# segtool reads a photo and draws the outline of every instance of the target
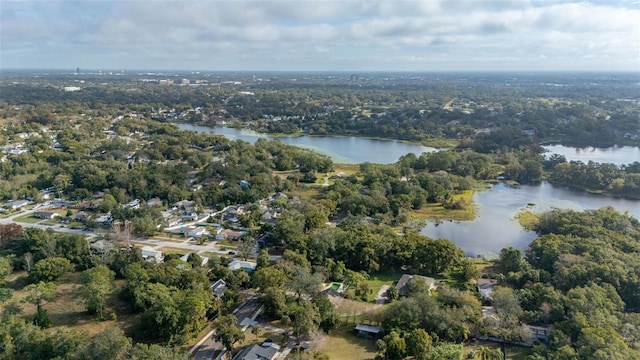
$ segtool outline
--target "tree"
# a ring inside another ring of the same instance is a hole
[[[56,287],[55,283],[51,283],[39,282],[40,283],[27,285],[24,289],[29,294],[21,301],[31,303],[36,305],[36,314],[34,318],[34,324],[43,328],[51,327],[52,323],[45,310],[41,308],[42,302],[45,301],[53,301],[56,295]]]
[[[41,281],[36,284],[27,285],[24,289],[27,293],[27,295],[22,302],[28,302],[34,304],[37,308],[41,307],[43,301],[51,301],[55,298],[56,294],[56,287],[55,283],[49,282],[43,282]]]
[[[392,331],[382,339],[383,344],[381,344],[384,355],[384,359],[389,360],[401,360],[405,358],[407,351],[407,345],[405,339],[399,335],[399,333],[395,331]]]
[[[289,311],[292,321],[293,332],[294,336],[300,338],[300,337],[305,338],[316,328],[316,325],[319,321],[319,316],[318,309],[309,301],[303,300],[291,304]]]
[[[5,277],[9,275],[13,272],[13,266],[11,261],[8,257],[0,256],[0,284],[1,284]]]
[[[303,267],[298,265],[295,265],[289,286],[290,290],[294,292],[297,296],[298,300],[300,300],[302,294],[312,296],[320,291],[321,279],[318,273],[312,275],[308,268]]]
[[[413,329],[409,334],[406,340],[407,344],[408,353],[414,355],[415,360],[429,360],[431,351],[433,350],[432,339],[428,333],[423,329]]]
[[[60,277],[73,269],[71,262],[68,259],[60,257],[49,257],[51,258],[46,258],[39,261],[34,265],[29,275],[33,282],[44,281],[54,281],[60,278]]]
[[[247,260],[253,249],[256,244],[256,240],[253,237],[249,236],[244,236],[239,240],[238,241],[237,248],[238,254],[244,259],[242,260]]]
[[[71,177],[67,174],[62,173],[57,175],[54,179],[53,184],[56,188],[56,190],[59,196],[63,194],[71,185]]]
[[[132,346],[131,340],[125,336],[123,330],[116,326],[106,328],[103,332],[98,334],[90,341],[79,349],[77,358],[80,360],[120,360],[129,359]]]
[[[17,238],[22,232],[22,228],[20,225],[13,223],[5,225],[0,223],[0,248],[4,248],[9,242]]]
[[[259,288],[262,290],[269,288],[281,288],[287,281],[287,276],[280,266],[269,266],[260,268],[252,273],[252,283],[253,287]]]
[[[256,325],[251,325],[250,328],[251,333],[255,336],[255,340],[257,341],[259,336],[261,332],[261,328],[260,327]]]
[[[262,290],[263,294],[260,298],[260,302],[264,307],[264,312],[265,316],[275,319],[281,318],[285,314],[287,309],[286,304],[286,300],[284,291],[278,288],[273,287],[269,287]]]
[[[504,267],[507,272],[516,272],[522,270],[526,264],[523,257],[522,252],[518,249],[514,247],[510,246],[510,247],[502,249],[500,253],[500,264]]]
[[[80,291],[80,295],[84,300],[88,312],[97,314],[99,319],[104,319],[104,311],[106,304],[106,297],[111,291],[113,286],[113,282],[115,278],[115,273],[105,266],[100,264],[99,266],[86,270],[81,275],[80,280],[81,284]]]
[[[214,339],[221,342],[225,347],[228,351],[232,351],[235,343],[238,341],[242,341],[245,337],[244,333],[240,327],[236,325],[238,319],[233,315],[222,315],[216,319],[213,323],[215,330]]]

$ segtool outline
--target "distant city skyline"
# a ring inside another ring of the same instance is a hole
[[[516,71],[640,71],[640,0],[602,0],[580,1],[552,0],[481,0],[319,1],[297,0],[177,1],[133,0],[121,1],[3,0],[0,4],[0,69],[78,69],[138,70],[142,69],[200,71],[340,71],[353,72]]]

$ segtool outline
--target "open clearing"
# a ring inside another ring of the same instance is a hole
[[[53,328],[65,328],[85,332],[90,336],[101,332],[108,327],[119,326],[130,336],[135,336],[135,328],[139,323],[139,316],[129,312],[129,306],[118,297],[117,293],[124,280],[116,281],[115,289],[109,297],[107,303],[107,312],[114,312],[118,318],[114,320],[100,321],[93,315],[86,312],[82,299],[78,295],[79,279],[80,273],[68,273],[57,282],[56,297],[53,302],[44,302],[42,307],[48,314],[53,323]],[[35,316],[36,306],[29,303],[20,303],[27,295],[26,291],[22,290],[28,283],[26,278],[27,274],[24,270],[10,275],[7,279],[7,285],[15,291],[12,300],[21,305],[22,310],[21,317],[30,321]]]
[[[377,349],[375,344],[375,340],[358,337],[353,332],[354,326],[347,325],[336,329],[332,330],[330,334],[318,340],[318,344],[317,351],[324,353],[332,360],[358,360],[373,359],[377,353]]]

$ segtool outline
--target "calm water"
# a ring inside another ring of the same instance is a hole
[[[565,156],[568,161],[580,161],[587,163],[590,161],[602,163],[614,163],[618,165],[625,165],[630,164],[636,161],[640,161],[640,147],[624,146],[617,146],[606,148],[587,147],[581,148],[568,147],[561,145],[550,145],[542,147],[548,150],[547,156],[556,153]]]
[[[491,252],[497,253],[504,247],[513,246],[524,248],[536,237],[535,233],[524,230],[514,218],[517,213],[525,209],[535,212],[541,212],[554,208],[579,210],[600,208],[606,206],[612,206],[622,212],[627,211],[636,218],[640,220],[640,201],[600,196],[553,186],[543,181],[541,185],[513,188],[500,184],[493,186],[491,190],[478,192],[474,196],[474,202],[478,208],[476,220],[468,222],[452,222],[446,221],[437,225],[430,223],[422,230],[423,234],[433,238],[446,238],[452,240],[470,256]],[[337,163],[355,163],[370,162],[387,164],[395,162],[403,155],[412,152],[418,155],[426,151],[437,151],[432,148],[398,142],[352,137],[303,137],[277,137],[281,142],[311,149],[329,156]],[[627,164],[640,160],[640,147],[617,147],[606,149],[594,148],[580,149],[556,145],[544,147],[553,152],[561,154],[569,160],[604,162]],[[186,124],[177,124],[181,129],[222,135],[233,140],[239,139],[252,143],[262,137],[270,139],[274,137],[246,130],[223,127],[209,127]],[[528,202],[535,205],[527,206]]]
[[[412,152],[418,156],[424,152],[438,151],[434,148],[403,143],[398,141],[369,139],[357,137],[302,136],[296,137],[274,137],[244,129],[237,129],[226,127],[211,127],[186,124],[177,124],[178,128],[205,133],[220,134],[232,140],[242,140],[253,143],[260,138],[277,139],[284,143],[310,149],[322,154],[330,156],[335,163],[345,163],[354,164],[368,162],[384,164],[394,163],[402,156]]]
[[[494,185],[489,191],[477,192],[474,196],[474,201],[478,209],[478,217],[475,221],[463,222],[452,222],[446,221],[439,224],[430,223],[421,231],[424,235],[434,238],[446,238],[452,240],[469,255],[473,256],[487,252],[493,252],[498,253],[503,247],[514,246],[520,248],[524,248],[536,237],[535,233],[523,229],[514,217],[519,212],[523,210],[529,210],[537,213],[556,208],[577,210],[596,209],[606,206],[612,206],[622,212],[627,211],[636,218],[640,220],[640,201],[600,196],[554,186],[544,181],[541,185],[530,186],[510,187],[503,184]],[[535,205],[528,206],[529,202]]]

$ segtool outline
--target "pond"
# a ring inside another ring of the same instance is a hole
[[[412,152],[418,156],[422,153],[437,151],[435,148],[389,140],[381,140],[357,137],[341,136],[302,136],[292,137],[280,136],[276,137],[244,129],[238,129],[218,126],[214,127],[202,126],[181,123],[177,125],[180,129],[222,135],[231,140],[242,140],[253,143],[260,138],[277,139],[284,143],[310,149],[330,157],[336,163],[357,164],[367,162],[389,164],[396,162],[400,157]]]
[[[476,220],[468,222],[452,222],[430,223],[422,230],[423,234],[433,238],[446,238],[452,240],[470,256],[492,252],[498,253],[502,248],[510,246],[524,248],[536,237],[535,233],[524,230],[513,217],[524,208],[536,212],[542,212],[554,208],[579,210],[600,208],[606,206],[612,206],[622,212],[627,211],[636,218],[640,220],[640,201],[601,196],[554,186],[543,181],[540,185],[512,187],[501,184],[496,185],[487,191],[477,192],[474,196],[474,202],[478,208]],[[244,129],[237,129],[225,127],[210,127],[187,124],[177,124],[181,129],[222,135],[233,140],[238,139],[253,143],[260,138],[277,139],[285,143],[311,149],[329,156],[337,163],[358,163],[369,162],[386,164],[395,162],[402,156],[410,152],[418,154],[438,149],[394,141],[353,137],[327,136],[274,137]],[[570,160],[605,162],[620,164],[627,164],[640,160],[640,148],[627,146],[604,149],[598,148],[580,149],[558,145],[544,146],[552,153],[558,153]],[[526,206],[531,203],[535,206]]]
[[[547,145],[543,146],[548,152],[544,155],[549,156],[554,153],[565,156],[568,161],[580,161],[587,163],[590,161],[602,163],[613,163],[619,165],[625,165],[630,164],[636,161],[640,161],[640,147],[626,146],[615,146],[607,148],[587,147],[581,148],[573,147],[569,147],[561,145]]]
[[[430,222],[420,233],[433,238],[447,238],[454,242],[470,256],[474,256],[488,252],[498,253],[504,247],[513,246],[523,249],[536,237],[535,233],[522,228],[515,217],[520,211],[527,210],[537,213],[557,208],[577,210],[596,209],[607,206],[611,206],[622,212],[628,211],[630,215],[640,220],[640,200],[631,200],[601,196],[559,187],[544,182],[538,185],[530,185],[511,187],[501,183],[494,186],[488,191],[477,192],[474,196],[474,202],[478,208],[476,221],[456,222],[445,221],[438,224]]]

